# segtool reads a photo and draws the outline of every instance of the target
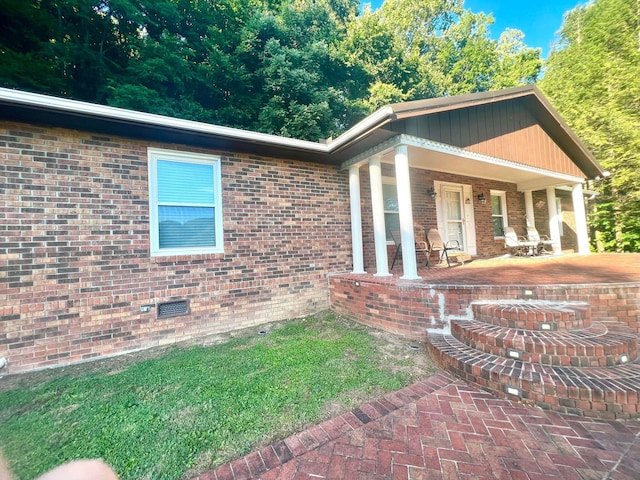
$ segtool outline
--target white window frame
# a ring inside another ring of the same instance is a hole
[[[149,178],[148,182],[149,194],[149,204],[151,256],[170,256],[224,253],[223,228],[221,177],[221,160],[219,156],[190,152],[153,148],[148,148],[148,160]],[[157,188],[158,182],[157,163],[160,159],[180,163],[187,163],[209,165],[213,167],[213,175],[212,182],[214,197],[215,246],[201,247],[159,248],[158,200],[158,193]]]
[[[397,184],[396,179],[395,177],[382,176],[382,181],[383,185],[391,185],[397,188]],[[399,209],[394,211],[395,210],[388,210],[384,209],[385,218],[387,214],[396,214],[398,217],[399,220]],[[388,239],[387,237],[387,244],[390,245],[395,245],[393,239]],[[397,199],[397,189],[396,191],[396,201]]]
[[[564,236],[564,230],[563,225],[564,223],[563,218],[562,201],[562,197],[556,197],[556,209],[558,221],[559,234],[561,238],[562,237]]]
[[[506,197],[506,191],[494,190],[490,190],[490,203],[491,201],[491,197],[495,196],[500,198],[501,207],[502,213],[502,222],[503,230],[510,225],[508,225],[508,217]],[[491,211],[492,223],[492,230],[493,228],[493,220],[496,216]],[[504,238],[504,235],[500,236],[494,236],[495,239],[499,239]]]

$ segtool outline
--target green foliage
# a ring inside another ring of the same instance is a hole
[[[540,50],[525,47],[522,33],[516,30],[508,30],[497,43],[488,35],[493,18],[484,14],[475,14],[463,8],[461,0],[386,0],[380,9],[374,12],[366,9],[361,16],[353,19],[341,44],[342,55],[350,66],[359,68],[364,74],[363,80],[368,83],[369,97],[361,99],[361,104],[369,111],[389,102],[467,93],[514,86],[535,81],[541,69]]]
[[[590,218],[595,248],[600,251],[640,251],[640,122],[640,9],[637,0],[598,0],[587,5],[578,7],[567,14],[561,31],[560,41],[550,55],[541,87],[570,125],[585,142],[603,166],[612,173],[611,177],[592,185],[600,194],[595,200]]]
[[[283,4],[281,13],[277,16],[270,13],[257,14],[242,32],[242,40],[238,58],[247,68],[252,95],[250,122],[246,127],[259,131],[293,137],[314,140],[334,136],[343,131],[350,114],[348,103],[350,83],[347,66],[337,54],[334,43],[343,27],[341,20],[328,2],[316,2],[309,0],[297,0]]]
[[[337,136],[369,112],[386,103],[497,88],[535,80],[539,69],[539,52],[526,48],[515,33],[509,45],[491,40],[487,34],[492,18],[466,11],[461,0],[387,0],[379,11],[359,13],[360,0],[156,0],[150,3],[133,0],[0,0],[0,85],[24,89],[154,113],[312,140]]]
[[[148,478],[177,479],[203,472],[262,445],[281,439],[326,417],[329,405],[347,411],[365,398],[406,385],[412,380],[407,373],[392,373],[389,362],[383,363],[377,340],[362,327],[329,315],[323,318],[313,317],[279,324],[267,335],[242,337],[211,347],[175,348],[164,357],[135,364],[124,370],[115,369],[61,378],[0,394],[0,445],[18,479],[32,478],[61,463],[78,458],[102,458],[113,466],[122,480]]]

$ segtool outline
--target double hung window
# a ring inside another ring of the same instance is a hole
[[[508,226],[507,219],[506,192],[502,191],[496,191],[492,190],[490,195],[494,238],[499,238],[504,237],[504,228]]]
[[[383,194],[384,210],[387,242],[393,242],[393,238],[390,231],[396,230],[400,230],[399,213],[398,203],[397,188],[395,181],[395,178],[385,177],[383,179]]]
[[[223,239],[221,197],[220,158],[215,156],[149,148],[148,152],[151,243],[151,254],[155,256],[215,253],[223,252]]]

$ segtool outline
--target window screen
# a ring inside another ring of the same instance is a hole
[[[149,149],[150,175],[150,210],[152,255],[166,255],[196,253],[221,252],[222,228],[219,158],[214,156],[155,149]]]

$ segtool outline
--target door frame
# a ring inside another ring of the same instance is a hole
[[[436,192],[436,208],[437,226],[444,242],[448,241],[445,223],[445,208],[443,204],[444,192],[445,188],[455,189],[461,191],[461,200],[463,220],[463,231],[464,239],[466,243],[463,247],[467,253],[473,256],[477,255],[476,234],[474,210],[473,205],[472,186],[468,184],[455,183],[451,182],[434,181],[434,188]]]

